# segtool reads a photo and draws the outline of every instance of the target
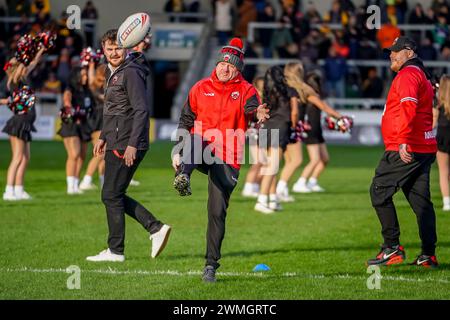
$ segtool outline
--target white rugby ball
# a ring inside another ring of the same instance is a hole
[[[145,36],[149,33],[151,29],[151,25],[150,16],[146,13],[137,13],[128,17],[121,25],[118,30],[117,40],[119,46],[127,49],[132,48],[144,40]]]

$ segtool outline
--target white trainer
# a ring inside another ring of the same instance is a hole
[[[450,211],[450,204],[444,204],[443,209],[443,211]]]
[[[296,184],[298,183],[294,184],[292,191],[298,193],[311,193],[312,191],[307,185],[303,184]]]
[[[84,191],[94,190],[97,189],[97,186],[92,183],[87,183],[81,182],[79,186],[79,190]]]
[[[95,262],[122,262],[126,259],[124,255],[115,254],[111,252],[109,248],[108,249],[102,251],[97,255],[93,256],[89,256],[85,259],[88,261]]]
[[[152,241],[152,245],[151,258],[155,258],[162,252],[166,245],[171,231],[171,227],[168,225],[164,224],[161,229],[157,232],[153,234],[150,235],[150,240]]]
[[[286,202],[284,203],[293,202],[296,200],[291,196],[289,195],[289,191],[287,187],[283,189],[285,190],[280,190],[280,192],[277,192],[277,197],[280,202]]]
[[[245,190],[242,191],[242,195],[243,197],[256,198],[258,197],[259,193],[252,191],[243,189]]]
[[[20,199],[18,196],[17,200],[32,200],[32,198],[27,192],[23,191],[21,197],[20,195]]]
[[[136,187],[139,186],[140,186],[140,182],[136,180],[133,179],[131,180],[129,185],[132,186]]]
[[[3,200],[6,201],[16,201],[18,200],[16,196],[15,197],[14,193],[5,193],[7,192],[3,193]]]
[[[260,212],[264,214],[271,214],[275,212],[274,210],[270,208],[266,205],[262,203],[258,202],[257,202],[254,208],[254,210]]]
[[[313,185],[308,185],[308,188],[313,192],[325,192],[325,189],[320,186],[317,184]]]
[[[270,201],[269,204],[269,208],[273,210],[274,211],[281,211],[283,209],[280,203],[276,201]]]

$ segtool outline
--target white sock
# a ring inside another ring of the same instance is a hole
[[[443,202],[444,206],[450,206],[450,197],[443,197]]]
[[[245,193],[252,192],[253,192],[253,183],[250,183],[246,182],[244,186],[243,192]]]
[[[14,194],[14,186],[10,185],[6,185],[5,192],[7,194]]]
[[[269,197],[269,202],[278,202],[278,198],[276,194],[270,194]]]
[[[66,177],[67,185],[67,190],[70,191],[74,191],[74,181],[75,177],[71,176],[67,176],[69,177]]]
[[[318,185],[317,184],[317,179],[312,177],[310,179],[309,177],[308,184],[312,186]]]
[[[104,181],[104,175],[99,175],[99,178],[100,186],[103,187]]]
[[[15,196],[19,197],[23,197],[22,196],[24,190],[24,187],[23,186],[19,186],[17,185],[15,186],[14,187],[14,192]]]
[[[75,191],[78,191],[79,189],[79,178],[75,177],[74,178],[73,183],[73,187]]]
[[[254,193],[259,193],[260,189],[260,185],[257,183],[253,183],[252,185],[252,189]]]
[[[260,194],[258,197],[257,201],[262,204],[267,206],[268,200],[268,196],[263,194]]]
[[[92,183],[92,176],[86,175],[83,177],[82,184],[89,185]]]
[[[276,193],[278,194],[282,194],[287,188],[287,182],[282,180],[281,180],[279,181],[278,181],[276,189]]]
[[[306,178],[300,177],[297,182],[297,184],[302,185],[306,185],[306,180],[307,182]]]

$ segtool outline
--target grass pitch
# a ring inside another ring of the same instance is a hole
[[[438,183],[437,166],[433,166],[431,188],[437,216],[439,242],[437,252],[440,268],[436,270],[418,269],[407,264],[381,269],[381,290],[369,290],[367,286],[368,276],[365,261],[377,253],[381,239],[379,222],[370,204],[368,189],[376,166],[383,152],[382,148],[330,146],[331,163],[319,181],[328,192],[321,194],[295,195],[296,203],[284,204],[284,211],[268,216],[253,211],[254,201],[240,196],[247,168],[241,170],[239,185],[232,197],[227,219],[227,228],[222,250],[223,255],[217,283],[213,285],[202,283],[200,279],[205,253],[207,178],[199,173],[195,173],[192,180],[193,196],[181,199],[172,188],[173,172],[170,166],[170,143],[154,143],[136,175],[142,186],[129,189],[129,194],[144,204],[160,219],[174,228],[166,250],[156,259],[149,259],[150,244],[146,231],[138,224],[127,217],[125,262],[121,264],[107,263],[88,263],[84,258],[106,248],[107,230],[105,210],[100,200],[100,191],[93,191],[81,196],[66,196],[65,191],[65,152],[61,142],[32,142],[32,159],[26,179],[26,189],[34,197],[34,201],[15,203],[0,202],[0,299],[450,299],[450,214],[443,212]],[[421,251],[415,217],[401,192],[395,197],[408,263]],[[4,187],[10,153],[8,141],[0,141],[0,187]],[[80,290],[68,290],[66,268],[75,264],[81,269]],[[253,267],[260,263],[267,264],[272,270],[264,273],[252,273]]]

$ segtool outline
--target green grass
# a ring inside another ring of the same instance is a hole
[[[274,215],[266,216],[253,211],[254,201],[240,196],[247,168],[242,169],[239,186],[233,194],[228,214],[226,235],[222,250],[223,255],[216,285],[209,285],[201,282],[199,273],[203,268],[205,247],[207,179],[197,172],[193,177],[193,197],[179,198],[172,187],[173,172],[170,166],[170,144],[162,143],[153,144],[135,177],[143,183],[137,188],[130,188],[129,194],[140,201],[162,220],[173,226],[173,233],[166,249],[158,259],[149,259],[150,242],[147,233],[134,221],[127,217],[126,260],[123,264],[103,263],[95,264],[86,262],[85,257],[104,249],[107,236],[106,216],[98,190],[76,198],[65,195],[65,153],[61,142],[33,142],[32,147],[32,161],[27,175],[26,188],[35,199],[31,202],[11,203],[0,202],[0,299],[450,299],[450,214],[442,212],[436,166],[432,171],[432,194],[436,209],[439,240],[437,254],[441,264],[438,270],[417,269],[406,264],[382,269],[381,290],[368,290],[366,284],[368,275],[364,261],[376,254],[381,240],[379,222],[370,204],[368,189],[375,168],[382,153],[382,148],[355,147],[330,147],[331,164],[319,181],[328,191],[323,194],[295,195],[297,202],[284,205],[285,210]],[[402,242],[406,249],[408,262],[421,250],[416,221],[403,195],[398,193],[396,200],[402,233]],[[63,272],[70,264],[81,267],[81,290],[67,290],[66,283],[69,274]],[[4,186],[10,154],[8,142],[2,141],[0,145],[0,186]],[[270,266],[271,271],[254,275],[251,269],[260,262]]]

